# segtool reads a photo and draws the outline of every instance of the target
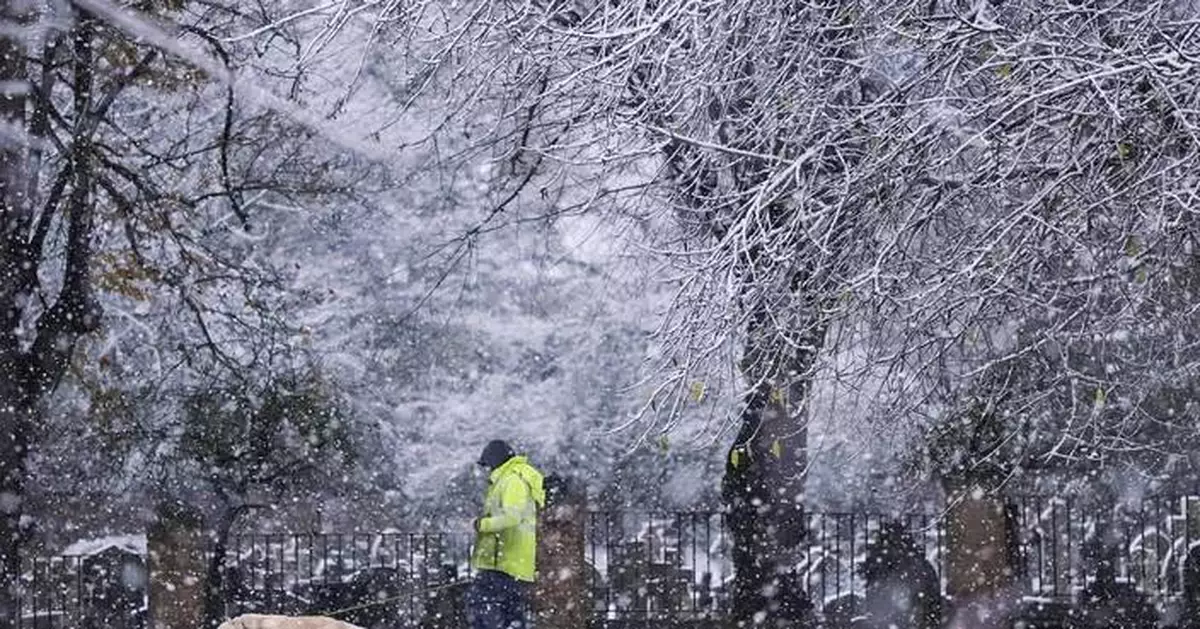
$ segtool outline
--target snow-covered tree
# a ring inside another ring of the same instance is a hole
[[[531,250],[526,245],[576,217],[640,227],[673,275],[676,299],[641,350],[656,359],[659,381],[645,392],[643,437],[669,432],[709,387],[741,401],[724,479],[737,549],[736,617],[747,624],[773,620],[768,591],[796,559],[809,459],[809,423],[826,398],[867,397],[851,416],[824,422],[936,423],[947,474],[975,473],[996,442],[1031,445],[1021,456],[1075,456],[1144,446],[1189,425],[1160,416],[1191,412],[1176,401],[1194,380],[1192,326],[1197,141],[1195,5],[1152,0],[1115,4],[852,2],[487,2],[454,4],[353,2],[237,11],[214,4],[197,13],[227,29],[184,50],[150,30],[142,34],[224,82],[208,91],[258,95],[268,133],[295,124],[377,159],[380,146],[395,147],[383,175],[360,182],[403,194],[409,202],[370,231],[336,232],[360,257],[334,251],[301,259],[366,272],[343,288],[321,273],[275,273],[284,266],[251,256],[273,293],[214,294],[176,303],[241,313],[247,304],[284,304],[307,319],[306,337],[347,381],[372,382],[366,405],[409,443],[447,443],[449,427],[493,420],[497,406],[521,425],[540,407],[600,428],[610,409],[578,408],[554,392],[566,380],[561,355],[572,347],[603,347],[593,329],[558,323],[580,304],[520,298],[532,289],[519,272],[539,256],[557,257],[557,244]],[[208,360],[238,362],[238,334],[293,339],[287,327],[247,325],[236,318],[217,335],[181,335]],[[269,252],[294,259],[311,244],[285,229],[265,247],[239,243],[244,231],[215,240],[241,254]],[[574,297],[595,292],[596,279],[581,267],[548,282]],[[293,159],[289,143],[246,142],[243,158],[253,164],[259,148],[277,164],[312,163]],[[636,315],[608,306],[612,333],[637,338]],[[422,458],[470,460],[466,444],[413,450]],[[219,182],[206,199],[237,210],[254,205]],[[244,60],[271,89],[255,91],[226,69]],[[231,64],[212,64],[227,44],[241,51]],[[104,19],[129,27],[128,11],[104,10]],[[349,119],[356,134],[331,133],[330,121]],[[208,250],[215,269],[241,266]],[[269,197],[259,209],[300,205]],[[490,424],[457,433],[479,440]]]
[[[488,52],[485,59],[462,56],[454,66],[495,80],[450,92],[448,100],[472,108],[492,93],[525,106],[504,108],[493,129],[523,129],[521,150],[605,173],[657,163],[654,178],[626,180],[632,185],[665,184],[654,197],[692,229],[695,239],[675,250],[684,272],[677,315],[661,328],[675,366],[667,378],[684,390],[715,348],[732,349],[746,379],[747,403],[727,473],[727,495],[739,521],[738,619],[763,620],[760,594],[787,564],[796,538],[785,526],[804,493],[807,405],[821,371],[837,370],[836,388],[876,379],[869,416],[922,420],[958,405],[982,368],[1071,332],[1074,325],[1118,331],[1141,284],[1164,280],[1160,270],[1187,260],[1194,236],[1189,190],[1196,187],[1193,7],[1187,3],[1049,6],[1033,2],[965,5],[953,2],[701,3],[683,0],[647,3],[485,3],[468,5],[442,34]],[[1111,277],[1127,275],[1124,294],[1093,299]],[[1014,344],[1011,331],[1019,328],[1034,337]],[[854,349],[853,374],[842,359]],[[1028,325],[1045,312],[1048,326]],[[608,196],[588,205],[621,202]],[[1153,308],[1141,316],[1169,317]]]
[[[287,199],[333,191],[323,176],[338,157],[310,151],[313,132],[297,133],[289,118],[271,110],[242,109],[230,87],[207,82],[205,74],[221,70],[220,61],[198,72],[195,66],[154,46],[147,38],[131,36],[95,4],[4,2],[0,60],[4,131],[0,149],[2,233],[0,240],[0,309],[4,311],[0,347],[4,375],[0,392],[0,626],[12,626],[12,580],[20,573],[18,550],[30,519],[24,518],[29,466],[44,407],[71,369],[121,371],[150,366],[138,376],[159,379],[177,367],[163,358],[233,362],[245,359],[238,335],[283,334],[273,310],[277,275],[249,255],[255,222]],[[174,22],[179,41],[232,64],[229,50],[205,31],[208,9],[188,14],[186,2],[141,2],[136,8],[163,22]],[[125,335],[124,354],[103,346],[79,353],[79,340],[102,329],[118,328],[110,340]],[[139,317],[151,313],[178,324],[162,337]],[[173,358],[163,354],[168,347],[180,350]]]

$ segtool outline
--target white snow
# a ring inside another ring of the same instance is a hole
[[[125,535],[114,535],[80,540],[71,544],[64,549],[61,554],[68,556],[93,556],[111,548],[116,548],[124,551],[142,556],[147,556],[147,537],[143,534],[127,534]]]

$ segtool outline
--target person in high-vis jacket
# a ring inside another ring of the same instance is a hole
[[[518,456],[506,442],[494,439],[484,449],[477,463],[490,471],[488,488],[481,517],[475,519],[473,526],[476,536],[471,562],[476,575],[468,594],[468,612],[472,629],[526,629],[527,591],[534,580],[536,569],[536,534],[538,510],[546,503],[542,474],[530,464],[525,456]]]

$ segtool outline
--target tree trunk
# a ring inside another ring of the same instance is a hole
[[[784,360],[775,357],[752,336],[742,371],[754,384],[741,417],[741,429],[727,459],[723,488],[733,546],[734,579],[732,609],[733,617],[738,626],[795,627],[809,626],[812,621],[803,579],[795,571],[800,544],[806,536],[807,524],[803,505],[807,458],[806,406],[814,357],[825,336],[822,330],[804,335],[810,342],[799,345],[809,349],[790,353]]]
[[[20,551],[24,535],[22,524],[24,511],[26,458],[32,424],[29,411],[21,405],[11,405],[10,401],[19,396],[10,391],[12,383],[7,381],[0,395],[0,629],[11,629],[16,626],[18,610],[17,586],[21,569]]]
[[[39,284],[38,272],[44,254],[40,238],[46,233],[57,208],[52,204],[42,209],[35,224],[27,144],[38,141],[37,129],[30,129],[26,92],[32,88],[21,33],[0,35],[0,84],[10,86],[0,91],[0,307],[0,439],[0,629],[13,629],[18,621],[17,597],[29,450],[41,404],[54,389],[67,366],[77,339],[99,327],[100,310],[92,295],[90,265],[94,210],[91,203],[90,146],[86,122],[94,79],[92,19],[82,15],[72,31],[74,44],[75,127],[72,138],[71,193],[67,217],[67,241],[62,286],[52,306],[38,313],[42,301],[32,297]],[[37,3],[0,0],[0,24],[9,27],[28,24]],[[33,339],[19,335],[34,329]]]
[[[22,193],[24,186],[23,150],[19,141],[12,136],[24,129],[26,99],[20,90],[6,88],[0,91],[0,123],[6,127],[0,131],[0,222],[0,325],[0,418],[0,629],[14,629],[18,619],[16,588],[21,568],[20,553],[26,459],[32,425],[24,374],[27,367],[20,353],[14,330],[18,321],[12,299],[17,293],[15,276],[20,260],[13,236],[20,233],[27,209]],[[17,36],[0,35],[0,85],[22,85],[26,83],[26,67],[23,48]],[[0,0],[0,24],[7,26],[18,25],[24,21],[20,9],[7,0]]]
[[[215,536],[209,557],[204,586],[204,622],[206,627],[216,627],[224,620],[226,596],[224,578],[226,574],[226,558],[232,529],[242,509],[226,505],[221,511],[215,530]]]

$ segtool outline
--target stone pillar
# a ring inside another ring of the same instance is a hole
[[[975,486],[967,486],[949,492],[946,531],[946,584],[951,607],[949,629],[988,629],[1006,627],[1016,599],[1010,552],[1008,523],[1004,501],[1000,498],[988,496]]]
[[[1200,629],[1200,547],[1194,545],[1184,558],[1182,593],[1182,615],[1183,621],[1178,624],[1182,629]]]
[[[203,532],[203,519],[196,511],[179,503],[163,502],[156,510],[156,521],[148,533],[148,565],[150,577],[148,607],[149,629],[202,629],[204,620],[204,604],[206,571],[205,552],[206,541]]]
[[[539,518],[537,559],[538,573],[533,600],[536,629],[585,629],[589,622],[588,573],[585,557],[584,529],[586,517],[586,498],[562,480],[558,486],[549,488],[548,503]]]

